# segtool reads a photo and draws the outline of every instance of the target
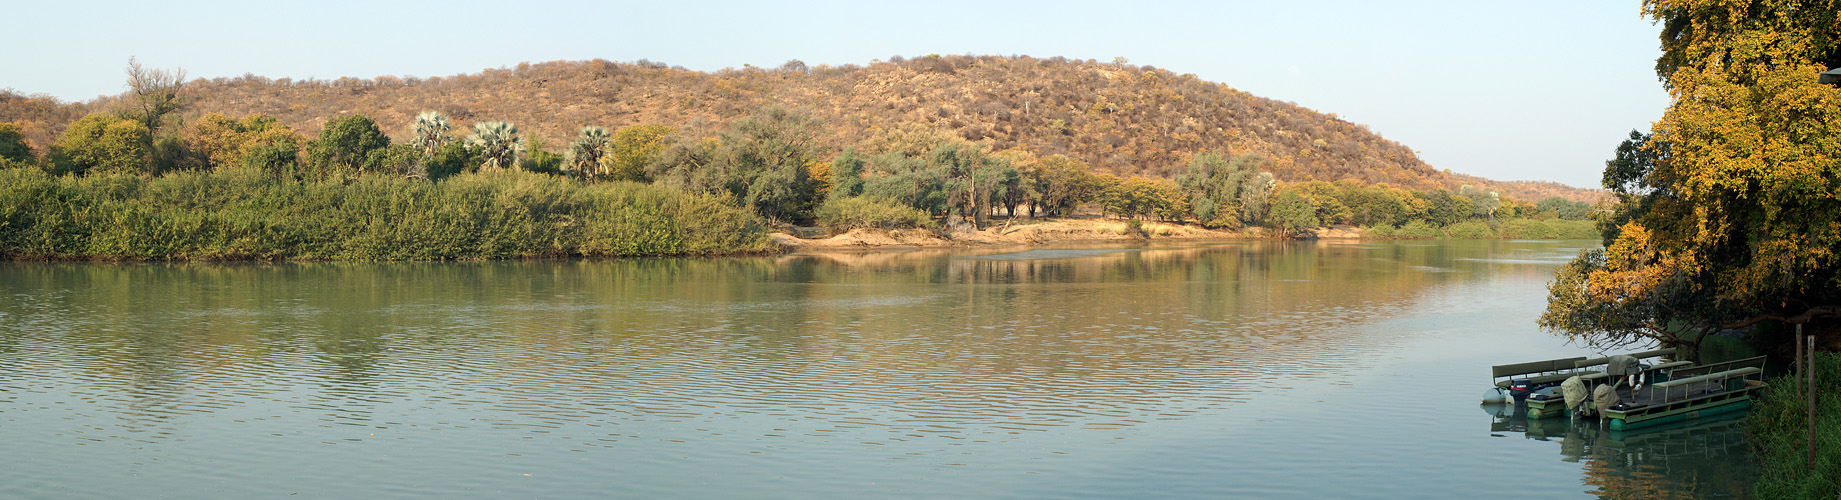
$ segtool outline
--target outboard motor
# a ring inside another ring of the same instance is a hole
[[[1531,379],[1512,379],[1509,389],[1509,392],[1513,399],[1518,404],[1523,401],[1534,391],[1538,389],[1533,383]]]

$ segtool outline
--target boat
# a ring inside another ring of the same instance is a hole
[[[1707,365],[1666,359],[1676,353],[1672,348],[1620,356],[1586,359],[1581,357],[1493,366],[1494,392],[1512,395],[1529,421],[1566,416],[1598,419],[1612,431],[1625,431],[1743,411],[1749,408],[1754,393],[1765,388],[1763,377],[1765,360],[1763,356]],[[1563,390],[1555,390],[1553,386],[1570,386]],[[1654,363],[1640,363],[1647,358]],[[1485,403],[1492,403],[1486,393]]]

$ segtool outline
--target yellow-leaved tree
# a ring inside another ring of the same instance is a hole
[[[1636,133],[1607,165],[1605,185],[1619,196],[1618,208],[1604,219],[1605,250],[1588,252],[1559,271],[1540,325],[1589,344],[1606,347],[1651,340],[1694,348],[1707,333],[1766,322],[1806,324],[1819,333],[1835,330],[1841,307],[1841,157],[1841,90],[1817,82],[1819,73],[1841,64],[1841,31],[1835,1],[1646,0],[1642,11],[1660,25],[1663,53],[1655,66],[1673,102],[1648,136]]]

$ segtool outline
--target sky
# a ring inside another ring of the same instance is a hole
[[[86,2],[32,1],[8,6],[9,17],[33,22],[9,23],[0,57],[0,88],[79,102],[125,91],[123,70],[131,55],[150,68],[183,68],[190,77],[367,78],[385,75],[445,76],[552,60],[656,61],[703,72],[746,65],[776,67],[789,60],[836,65],[937,54],[1060,56],[1109,62],[1119,57],[1337,115],[1414,149],[1433,167],[1500,180],[1544,180],[1597,188],[1605,162],[1631,129],[1648,130],[1669,101],[1654,71],[1659,29],[1640,15],[1638,1],[1156,1],[926,1],[746,2],[388,1],[162,2],[98,0]]]

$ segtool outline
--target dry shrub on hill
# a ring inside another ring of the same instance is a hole
[[[181,118],[188,121],[213,112],[237,117],[262,112],[309,136],[338,115],[360,114],[373,118],[399,144],[409,138],[408,124],[423,110],[443,111],[460,129],[475,121],[504,120],[553,144],[566,144],[584,124],[614,129],[639,124],[665,125],[692,136],[712,137],[723,126],[768,104],[807,109],[829,128],[821,146],[835,150],[864,143],[905,127],[923,127],[990,144],[992,150],[1023,149],[1044,157],[1059,154],[1082,159],[1105,173],[1172,178],[1192,153],[1214,150],[1260,154],[1270,159],[1269,169],[1281,180],[1352,179],[1416,189],[1453,189],[1462,184],[1486,186],[1518,199],[1535,200],[1551,195],[1590,200],[1598,193],[1552,184],[1501,183],[1434,170],[1406,147],[1348,121],[1293,104],[1262,98],[1190,75],[1146,66],[1055,58],[931,55],[860,65],[808,66],[796,60],[772,69],[749,66],[704,73],[644,60],[622,64],[602,60],[530,64],[446,77],[384,76],[370,79],[300,80],[248,76],[193,80],[184,89],[193,100]],[[107,102],[60,105],[9,94],[0,97],[0,121],[22,121],[30,139],[52,138],[62,125]]]

